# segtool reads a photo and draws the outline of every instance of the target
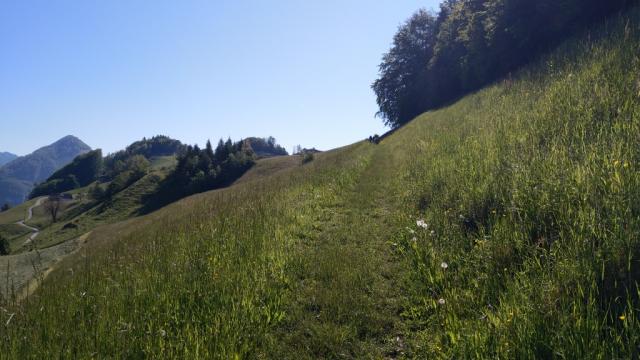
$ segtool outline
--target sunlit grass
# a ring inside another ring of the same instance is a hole
[[[0,353],[7,358],[396,358],[632,358],[638,355],[638,300],[640,205],[640,95],[639,20],[637,11],[629,18],[610,23],[598,38],[572,42],[507,83],[495,85],[442,110],[425,114],[376,146],[365,142],[315,156],[312,162],[271,162],[234,187],[190,197],[146,217],[96,229],[84,249],[62,262],[35,294],[19,304],[6,298],[0,310]]]
[[[637,339],[640,334],[637,320],[640,249],[639,197],[640,189],[638,136],[640,129],[640,70],[638,17],[635,11],[632,20],[610,23],[602,40],[572,42],[550,58],[524,72],[514,84],[501,84],[465,99],[450,108],[427,115],[403,129],[392,141],[402,139],[412,144],[415,156],[405,178],[410,186],[406,201],[416,204],[433,233],[416,228],[417,242],[410,233],[401,234],[403,254],[414,267],[407,282],[412,294],[404,317],[420,330],[412,334],[412,354],[421,356],[505,358],[624,358],[638,355]],[[445,272],[439,266],[443,260],[450,265]],[[443,307],[436,301],[446,299]]]

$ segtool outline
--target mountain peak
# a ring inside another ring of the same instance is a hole
[[[54,143],[50,145],[69,144],[74,144],[87,149],[87,151],[88,151],[92,149],[85,143],[77,137],[73,135],[67,135],[54,142]]]
[[[80,139],[73,135],[67,135],[61,138],[57,141],[55,142],[64,142],[71,141],[78,142],[82,142]]]
[[[89,146],[73,135],[68,135],[47,146],[42,147],[30,154],[15,159],[0,168],[0,203],[8,203],[17,204],[22,202],[33,187],[34,183],[40,182],[46,179],[57,170],[61,168],[70,162],[77,156],[92,150]]]
[[[33,152],[31,155],[40,154],[49,154],[53,152],[59,156],[66,159],[69,155],[71,158],[69,161],[76,156],[91,150],[91,147],[90,147],[78,138],[72,135],[68,135],[64,137],[47,146],[41,148]]]

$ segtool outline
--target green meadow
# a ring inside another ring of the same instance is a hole
[[[464,98],[449,107],[424,114],[376,144],[362,142],[320,154],[304,164],[300,156],[261,160],[243,178],[227,188],[192,196],[150,214],[94,229],[82,249],[60,262],[31,295],[21,300],[13,291],[0,304],[0,357],[9,359],[78,358],[214,358],[225,359],[254,358],[295,359],[338,358],[532,359],[537,358],[599,359],[639,357],[640,186],[640,12],[636,10],[609,21],[604,27],[568,42],[553,53],[506,80]]]

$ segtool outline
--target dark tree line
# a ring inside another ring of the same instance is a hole
[[[371,86],[378,97],[379,115],[386,124],[394,128],[402,125],[424,112],[448,104],[463,95],[499,79],[546,52],[569,36],[601,20],[608,15],[638,2],[638,0],[445,0],[440,7],[440,13],[434,14],[420,10],[401,26],[395,36],[390,51],[383,56],[379,79]]]
[[[205,148],[201,149],[197,146],[187,146],[178,156],[178,162],[174,171],[166,180],[166,185],[174,196],[181,197],[229,185],[247,171],[255,162],[255,154],[246,141],[233,142],[229,139],[226,141],[220,140],[214,151],[210,141],[208,141]]]
[[[178,162],[173,172],[166,177],[159,186],[158,190],[144,199],[144,205],[140,213],[148,213],[177,200],[190,195],[227,186],[237,179],[253,166],[256,159],[256,155],[246,141],[232,142],[229,138],[226,142],[221,139],[214,150],[209,140],[205,148],[201,149],[197,146],[187,146],[179,153],[177,158]]]

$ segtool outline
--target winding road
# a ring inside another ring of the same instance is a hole
[[[28,208],[27,215],[25,219],[18,222],[16,224],[26,228],[32,231],[32,234],[28,237],[23,246],[28,244],[34,240],[38,236],[40,231],[39,229],[25,224],[28,221],[33,217],[33,208],[40,206],[45,199],[45,197],[42,197],[37,200],[35,204]]]
[[[45,248],[38,249],[38,248],[31,249],[12,255],[0,256],[0,298],[9,296],[14,293],[17,297],[17,301],[20,301],[34,292],[38,286],[56,266],[60,260],[78,251],[87,241],[91,232],[91,230],[77,238],[63,242],[59,244]],[[47,197],[41,197],[32,206],[28,208],[25,219],[16,223],[17,224],[32,231],[25,243],[25,245],[33,242],[40,232],[40,229],[24,224],[28,221],[32,219],[34,209],[42,204]]]

